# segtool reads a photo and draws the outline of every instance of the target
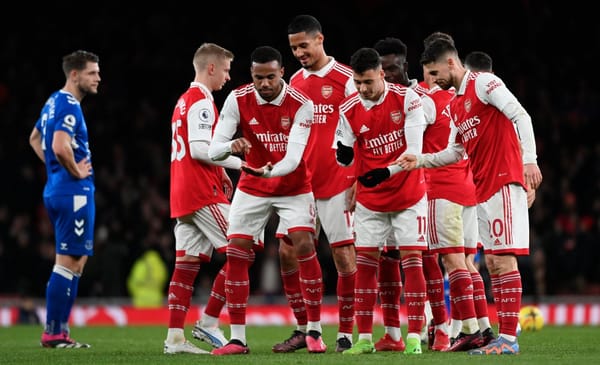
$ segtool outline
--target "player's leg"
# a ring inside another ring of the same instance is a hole
[[[483,341],[477,320],[473,298],[473,288],[471,275],[467,268],[464,253],[448,253],[443,255],[442,260],[449,274],[450,296],[455,306],[458,318],[462,322],[462,327],[461,331],[447,351],[464,351],[482,346]]]
[[[529,255],[529,224],[527,198],[526,192],[520,185],[510,184],[504,186],[486,202],[478,204],[479,227],[486,254],[489,258],[489,265],[490,274],[496,276],[501,294],[501,317],[499,311],[499,333],[496,339],[480,349],[472,350],[473,354],[516,354],[520,351],[517,339],[518,314],[521,306],[522,284],[516,255]]]
[[[387,213],[372,211],[357,202],[354,216],[356,237],[355,245],[356,249],[356,262],[357,272],[355,282],[355,318],[358,331],[358,339],[349,350],[344,350],[343,354],[356,355],[375,352],[372,335],[373,331],[373,313],[377,298],[377,275],[379,263],[379,252],[391,230]]]
[[[312,353],[326,352],[326,346],[322,340],[321,311],[323,292],[323,280],[321,266],[316,255],[315,242],[315,222],[316,218],[314,206],[314,197],[312,193],[308,193],[292,197],[281,197],[275,198],[275,209],[283,226],[288,227],[288,235],[293,244],[299,266],[300,286],[306,308],[307,318],[307,330],[306,343],[308,351]]]
[[[202,261],[207,262],[212,252],[212,247],[207,244],[203,249],[202,244],[205,239],[203,232],[194,224],[194,214],[177,218],[174,230],[176,253],[175,266],[170,280],[168,292],[168,305],[169,315],[167,336],[164,342],[164,354],[187,353],[204,353],[208,351],[202,350],[186,340],[184,332],[185,320],[191,304],[196,278],[200,269]]]
[[[432,316],[432,328],[426,323],[428,330],[428,348],[437,351],[444,351],[449,343],[447,326],[448,316],[445,300],[444,291],[444,276],[440,267],[437,254],[429,250],[424,252],[422,257],[423,261],[423,269],[426,282],[427,292],[427,296],[431,310]],[[429,240],[436,237],[436,233],[430,230],[428,234]]]
[[[354,244],[354,234],[353,213],[347,209],[346,190],[328,199],[317,199],[316,204],[319,221],[326,235],[331,248],[332,255],[337,272],[337,282],[336,291],[338,303],[338,331],[336,339],[336,352],[341,352],[351,347],[354,321],[354,292],[356,273],[356,254]]]
[[[195,324],[192,330],[192,334],[195,338],[208,343],[213,347],[218,348],[223,346],[228,342],[222,331],[219,327],[219,317],[226,302],[225,283],[225,279],[228,265],[226,260],[214,279],[210,294],[201,317]],[[212,246],[213,250],[226,255],[226,249],[228,242],[226,236],[226,220],[229,214],[230,205],[225,203],[209,205],[198,212],[194,215],[194,222],[196,227],[201,231],[204,238],[202,245],[208,247]],[[207,251],[203,254],[206,256],[212,253]]]
[[[479,254],[479,247],[482,245],[479,236],[479,232],[477,220],[477,210],[476,206],[465,206],[463,210],[463,222],[465,242],[465,255],[467,268],[470,273],[473,285],[473,300],[478,324],[482,334],[483,340],[483,346],[495,339],[495,335],[490,323],[488,311],[488,303],[484,281],[479,271],[479,265],[477,262],[482,258]]]
[[[482,332],[483,341],[483,345],[486,345],[494,339],[496,338],[490,322],[488,311],[488,303],[483,279],[480,274],[477,266],[475,263],[475,259],[476,253],[469,252],[466,257],[467,268],[470,273],[473,285],[473,299],[479,327]]]
[[[427,199],[425,195],[419,202],[392,217],[394,239],[400,250],[402,268],[405,277],[404,288],[404,294],[407,310],[408,323],[405,354],[417,355],[422,353],[421,346],[420,334],[424,319],[424,307],[427,296],[426,285],[423,268],[422,252],[427,250]]]
[[[400,325],[400,302],[402,291],[402,282],[400,266],[400,251],[392,244],[384,248],[380,256],[378,273],[377,277],[378,281],[378,293],[382,312],[384,328],[384,336],[375,343],[375,349],[378,351],[405,351],[405,346]]]
[[[254,239],[261,235],[273,211],[273,202],[271,197],[257,197],[238,190],[234,196],[230,209],[228,233],[229,241],[226,252],[228,265],[225,282],[226,304],[230,319],[230,340],[224,347],[213,349],[211,353],[217,355],[247,354],[251,351],[247,345],[246,334],[246,312],[250,290],[249,268],[254,252],[253,246],[261,243]],[[249,225],[250,220],[253,224]]]
[[[94,222],[95,218],[95,207],[93,194],[86,195],[69,195],[45,198],[44,201],[51,221],[55,227],[56,255],[55,264],[49,278],[46,290],[46,322],[41,341],[42,346],[56,348],[86,348],[91,346],[87,344],[77,342],[71,339],[68,324],[71,310],[77,295],[78,284],[88,257],[93,255]]]
[[[279,238],[279,249],[280,269],[284,292],[289,306],[296,320],[296,328],[292,333],[290,337],[272,347],[272,352],[282,353],[293,352],[299,349],[306,347],[307,316],[306,307],[302,296],[302,292],[300,284],[300,275],[299,266],[295,250],[292,241],[283,233],[288,229],[281,228],[281,221],[276,231]]]

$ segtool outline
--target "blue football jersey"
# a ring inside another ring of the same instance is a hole
[[[94,174],[84,179],[75,178],[59,163],[52,149],[52,142],[55,131],[64,131],[72,137],[72,145],[75,161],[78,162],[85,158],[89,158],[91,163],[91,152],[89,147],[87,127],[79,101],[70,93],[60,90],[53,93],[46,102],[41,111],[40,117],[36,123],[36,127],[42,135],[42,147],[44,154],[47,173],[47,179],[44,191],[44,196],[50,196],[94,192]]]

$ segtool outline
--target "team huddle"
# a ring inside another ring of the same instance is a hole
[[[389,350],[415,356],[422,353],[422,329],[427,328],[429,350],[484,355],[519,354],[518,324],[522,287],[516,256],[529,254],[528,209],[541,182],[531,117],[491,68],[491,59],[476,51],[461,61],[452,36],[437,31],[426,38],[420,61],[423,68],[423,81],[408,77],[407,47],[399,38],[385,38],[355,52],[347,65],[326,54],[321,24],[311,15],[298,15],[287,26],[290,49],[302,66],[285,82],[281,52],[270,46],[256,47],[250,57],[252,82],[233,89],[219,111],[211,95],[228,81],[234,53],[211,42],[200,46],[193,57],[195,79],[177,101],[172,118],[171,191],[171,217],[175,219],[176,260],[168,292],[169,324],[163,352],[226,355],[251,353],[246,334],[246,311],[250,290],[249,269],[257,252],[262,251],[265,227],[273,214],[278,216],[279,259],[284,292],[297,323],[290,337],[272,347],[274,353],[287,353],[306,348],[309,353],[324,353],[328,349],[322,338],[321,309],[324,282],[315,244],[321,229],[328,240],[337,272],[338,328],[334,351],[350,356]],[[184,324],[200,265],[208,263],[214,250],[226,254],[226,262],[215,279],[204,311],[192,330],[192,336],[215,347],[209,353],[185,339]],[[479,248],[483,247],[499,324],[496,335],[489,320],[485,286],[474,260]],[[41,341],[45,347],[90,347],[70,339],[67,327],[56,325],[57,317],[47,324]],[[373,313],[378,300],[382,310],[385,336],[373,339]],[[230,339],[226,339],[219,327],[219,315],[225,306],[230,318]],[[407,334],[401,332],[400,311],[402,294],[407,315]],[[448,275],[451,299],[449,312],[444,299],[444,272]],[[224,169],[241,170],[235,189]],[[56,263],[53,275],[65,277],[64,267]]]

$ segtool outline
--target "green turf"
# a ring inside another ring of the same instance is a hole
[[[541,332],[524,332],[519,339],[521,354],[514,356],[509,355],[497,356],[472,356],[465,353],[442,353],[425,351],[422,355],[408,357],[400,353],[378,353],[355,356],[343,355],[335,352],[335,327],[328,326],[324,328],[325,340],[329,347],[327,354],[308,354],[305,349],[291,354],[275,354],[271,352],[271,345],[288,337],[293,328],[289,326],[248,327],[247,332],[248,340],[251,351],[250,355],[221,356],[181,354],[175,355],[163,355],[162,348],[167,328],[152,326],[128,327],[90,327],[72,328],[72,334],[75,339],[93,344],[91,349],[44,349],[39,344],[41,326],[15,326],[0,329],[0,364],[67,364],[71,365],[98,364],[237,364],[241,365],[252,364],[268,365],[273,364],[315,364],[315,360],[323,364],[375,364],[379,365],[388,364],[499,364],[592,364],[600,362],[600,327],[545,327]],[[209,346],[192,338],[190,332],[191,328],[185,328],[189,339],[205,349],[210,350]],[[379,325],[374,332],[374,338],[378,339],[384,330]]]

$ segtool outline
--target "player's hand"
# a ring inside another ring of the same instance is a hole
[[[536,190],[532,188],[527,184],[527,205],[529,209],[533,204],[536,198]]]
[[[270,161],[264,166],[259,168],[255,168],[250,166],[245,163],[243,163],[241,169],[245,172],[249,174],[254,176],[265,177],[269,177],[269,173],[272,169],[273,167]]]
[[[409,171],[415,169],[417,165],[417,159],[416,155],[412,154],[404,154],[398,158],[394,163],[402,167],[404,171]]]
[[[524,176],[526,185],[534,190],[538,189],[541,183],[543,178],[540,170],[538,165],[533,163],[524,164]]]
[[[379,168],[373,169],[369,171],[363,175],[358,177],[359,182],[366,187],[374,187],[376,186],[390,177],[390,172],[388,168]]]
[[[529,209],[533,204],[536,198],[536,190],[534,189],[529,189],[527,193],[527,203]]]
[[[77,169],[79,176],[80,179],[84,179],[92,175],[93,167],[92,169],[92,164],[89,157],[85,157],[77,163]]]
[[[337,143],[336,158],[338,162],[345,166],[346,166],[350,165],[353,160],[354,156],[354,151],[352,147],[350,147],[343,145],[339,140]]]
[[[231,153],[241,155],[249,153],[252,146],[250,142],[246,139],[246,138],[242,137],[236,139],[232,141],[231,148]]]

